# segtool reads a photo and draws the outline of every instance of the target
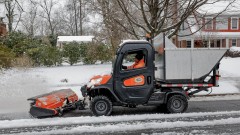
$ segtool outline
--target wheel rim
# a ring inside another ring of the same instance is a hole
[[[174,109],[180,109],[182,106],[182,101],[177,99],[175,99],[174,101],[173,99],[172,106]]]
[[[95,104],[97,105],[95,106],[97,111],[100,112],[105,112],[107,109],[107,103],[103,101],[99,101]]]

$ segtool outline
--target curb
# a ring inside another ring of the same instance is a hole
[[[225,94],[217,94],[203,95],[197,95],[191,96],[191,98],[198,97],[209,97],[222,96],[227,96],[240,95],[240,93],[229,93]]]

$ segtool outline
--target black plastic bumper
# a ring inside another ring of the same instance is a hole
[[[87,96],[87,85],[85,85],[81,87],[82,96],[85,97]]]
[[[30,109],[29,113],[34,117],[37,118],[43,117],[47,117],[56,115],[54,110],[47,109],[43,108],[39,108],[39,107],[32,106]]]

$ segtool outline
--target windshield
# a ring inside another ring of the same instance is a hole
[[[120,51],[120,47],[119,46],[116,52],[116,56],[115,54],[113,61],[112,59],[112,72],[113,74],[114,66],[116,62],[117,57]]]
[[[112,63],[112,74],[113,72],[114,66],[116,61],[117,55],[115,55],[113,60]]]

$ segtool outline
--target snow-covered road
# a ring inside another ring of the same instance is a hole
[[[29,111],[29,102],[26,100],[29,98],[41,94],[64,88],[70,88],[74,89],[79,90],[81,86],[88,81],[91,76],[98,74],[103,74],[101,73],[111,72],[111,64],[107,64],[103,65],[81,65],[73,66],[49,67],[45,67],[29,69],[14,69],[0,72],[0,106],[1,110],[0,113],[6,113],[18,112],[20,113]],[[220,79],[220,87],[214,88],[212,94],[231,93],[240,93],[240,84],[240,58],[225,58],[221,61],[220,72],[222,76]],[[200,94],[206,95],[210,92],[204,92]],[[67,81],[61,81],[65,79]]]
[[[146,133],[162,133],[166,132],[179,133],[186,133],[185,130],[189,132],[195,132],[199,134],[214,134],[225,133],[229,134],[233,133],[235,134],[240,133],[240,128],[234,128],[236,125],[240,125],[240,111],[229,111],[227,112],[219,112],[197,113],[173,114],[153,114],[133,115],[129,115],[101,117],[85,117],[63,118],[36,119],[32,119],[5,121],[0,121],[0,134],[17,134],[17,133],[26,135],[29,134],[81,134],[79,133],[102,134],[110,133],[119,134],[127,134],[131,133],[135,134]],[[218,127],[224,127],[226,128],[220,131]],[[229,128],[233,128],[233,129],[229,131],[225,129]]]
[[[160,114],[155,108],[147,107],[129,110],[129,108],[123,109],[117,109],[113,112],[113,116],[107,117],[91,117],[89,110],[81,111],[74,111],[66,114],[64,118],[32,119],[28,116],[29,102],[27,102],[27,98],[55,90],[65,88],[79,89],[81,85],[88,81],[91,76],[111,71],[111,67],[110,63],[105,65],[89,65],[67,66],[46,68],[22,69],[14,69],[0,72],[0,134],[77,134],[81,133],[94,134],[106,133],[110,134],[114,132],[114,134],[138,134],[142,133],[151,134],[153,133],[158,134],[214,134],[224,133],[231,134],[240,134],[240,95],[213,97],[207,98],[203,97],[191,99],[189,103],[189,108],[186,114]],[[240,58],[224,58],[221,63],[220,70],[221,75],[219,88],[213,88],[212,94],[240,93]],[[204,96],[210,92],[200,93]]]

